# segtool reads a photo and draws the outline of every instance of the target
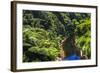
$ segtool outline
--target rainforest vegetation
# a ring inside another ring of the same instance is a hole
[[[69,44],[75,44],[74,50],[75,48],[81,51],[83,55],[85,55],[89,60],[91,57],[91,46],[90,48],[91,40],[91,15],[90,13],[86,13],[68,12],[64,12],[42,11],[37,11],[27,10],[23,10],[23,42],[23,62],[32,62],[49,61],[55,61],[59,55],[60,53],[61,48],[60,46],[62,39],[63,41],[65,36],[66,37],[70,39],[73,39],[74,41],[75,42]],[[66,48],[69,47],[70,51],[72,47],[66,46]],[[72,40],[66,40],[69,42]]]

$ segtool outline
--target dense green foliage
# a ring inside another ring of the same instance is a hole
[[[91,49],[90,45],[91,35],[91,23],[90,16],[92,16],[88,13],[83,13],[61,12],[57,12],[41,11],[35,11],[27,10],[23,10],[23,60],[24,62],[41,61],[52,61],[57,59],[55,58],[59,55],[60,51],[59,52],[60,48],[59,46],[60,42],[63,38],[64,37],[72,38],[72,36],[75,36],[75,43],[78,48],[84,52],[84,54],[88,56],[89,59],[91,56]]]

